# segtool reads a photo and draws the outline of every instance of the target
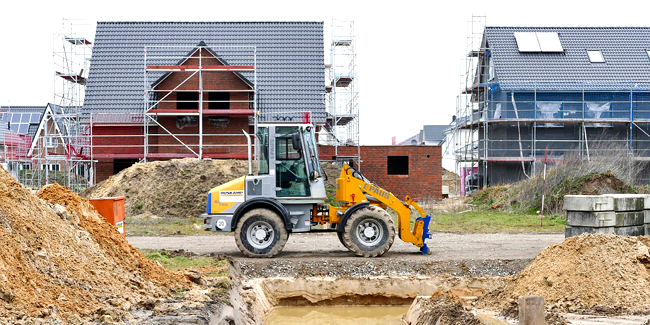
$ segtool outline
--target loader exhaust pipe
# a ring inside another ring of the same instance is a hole
[[[253,175],[252,171],[252,167],[251,148],[251,138],[250,136],[246,131],[242,130],[247,139],[247,146],[248,166],[249,170],[248,175]]]

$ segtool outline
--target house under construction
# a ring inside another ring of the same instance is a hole
[[[623,28],[483,27],[480,20],[474,17],[472,34],[469,38],[466,79],[466,85],[461,94],[454,124],[455,150],[458,169],[464,184],[463,192],[467,193],[486,185],[513,182],[542,172],[541,164],[566,159],[589,159],[594,150],[609,150],[613,154],[629,155],[638,161],[650,161],[650,28]]]

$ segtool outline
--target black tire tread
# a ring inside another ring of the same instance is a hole
[[[283,221],[278,214],[271,210],[263,208],[257,208],[246,212],[238,221],[235,231],[235,239],[237,246],[242,253],[248,257],[259,258],[269,258],[274,256],[281,252],[288,239],[288,234]],[[249,251],[242,242],[241,238],[243,225],[245,221],[254,216],[262,216],[277,226],[275,230],[279,232],[280,236],[279,240],[271,250],[265,254],[261,254]]]
[[[345,246],[357,256],[366,257],[377,257],[381,256],[388,251],[394,242],[395,232],[394,222],[388,213],[382,208],[375,206],[369,206],[355,211],[346,222],[346,223],[342,237],[342,241]],[[388,239],[382,246],[370,251],[365,250],[357,245],[352,239],[353,225],[357,219],[364,217],[365,216],[371,216],[384,222],[388,229]]]

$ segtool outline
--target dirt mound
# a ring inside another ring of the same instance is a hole
[[[26,317],[38,317],[74,322],[108,316],[115,321],[123,318],[132,307],[170,296],[172,290],[190,287],[190,283],[183,277],[167,271],[149,261],[129,245],[123,237],[110,225],[85,201],[67,189],[57,185],[51,185],[41,190],[39,194],[50,203],[41,200],[16,181],[5,170],[0,170],[0,240],[3,244],[0,248],[0,323],[14,323]]]
[[[580,236],[568,238],[561,244],[551,246],[545,249],[505,287],[482,298],[480,303],[487,307],[491,306],[500,309],[506,307],[521,296],[530,295],[544,296],[549,310],[567,312],[581,312],[613,314],[650,311],[650,270],[650,255],[649,251],[650,237],[625,237],[613,235],[584,234]]]
[[[185,158],[134,164],[134,165],[83,192],[82,197],[93,198],[119,196],[126,196],[125,204],[126,216],[152,215],[163,217],[198,217],[206,211],[207,195],[210,189],[244,175],[248,174],[248,162],[239,160],[200,160],[192,158]],[[329,178],[325,183],[328,195],[333,199],[335,194],[336,180],[340,172],[340,167],[331,164],[323,163],[323,169]]]
[[[127,216],[135,216],[143,214],[165,217],[198,217],[205,212],[208,191],[214,187],[245,175],[249,172],[247,161],[235,160],[201,160],[190,158],[142,163],[137,163],[104,181],[86,190],[82,195],[87,198],[92,198],[118,196],[126,196],[125,207]]]
[[[458,324],[469,325],[480,325],[481,323],[475,315],[465,309],[459,298],[455,297],[450,294],[439,291],[433,294],[430,299],[420,300],[418,308],[422,311],[418,315],[416,321],[411,321],[410,324],[415,325],[437,324],[442,325],[454,325]]]

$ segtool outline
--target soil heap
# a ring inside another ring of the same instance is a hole
[[[102,182],[86,190],[82,195],[87,198],[93,198],[119,196],[126,196],[125,204],[126,216],[191,217],[199,217],[205,210],[207,199],[207,194],[212,188],[247,174],[248,170],[248,162],[239,160],[200,160],[193,158],[186,158],[135,164]],[[341,167],[323,162],[322,166],[329,179],[324,183],[333,197],[337,181]]]
[[[10,176],[6,171],[0,169],[0,240],[3,244],[0,248],[0,323],[17,323],[26,318],[37,317],[51,320],[59,319],[64,322],[79,323],[98,318],[119,320],[127,316],[132,307],[149,303],[153,300],[169,297],[174,290],[193,286],[184,277],[167,271],[138,252],[119,234],[115,228],[104,220],[89,203],[69,190],[58,185],[51,185],[44,188],[36,196]]]
[[[566,239],[563,243],[546,248],[504,288],[481,299],[480,304],[487,307],[491,306],[501,308],[516,301],[519,296],[532,295],[544,296],[548,307],[553,311],[570,312],[596,312],[610,314],[644,312],[650,311],[650,255],[649,251],[650,237],[625,237],[614,235],[585,234]]]
[[[248,170],[248,162],[239,160],[200,160],[193,158],[186,158],[135,164],[102,182],[86,190],[82,195],[87,198],[92,198],[118,196],[126,196],[125,204],[126,216],[151,215],[162,217],[199,217],[205,210],[209,190],[217,186],[247,174]]]

